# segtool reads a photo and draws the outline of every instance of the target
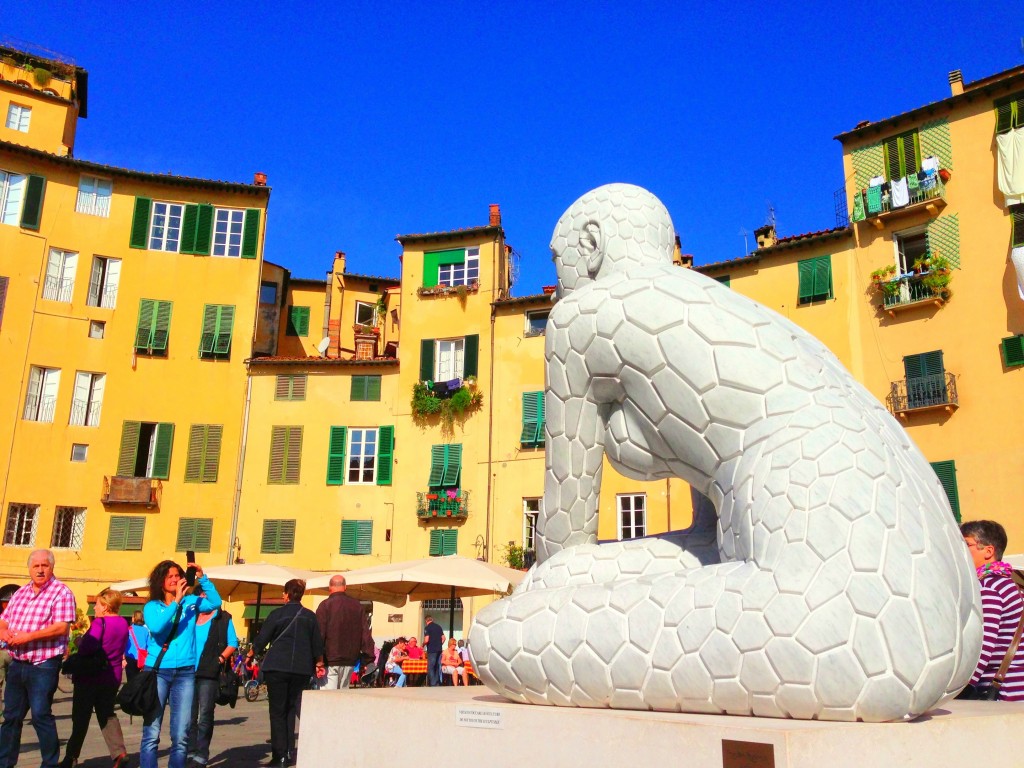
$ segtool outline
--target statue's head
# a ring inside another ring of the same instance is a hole
[[[559,298],[605,274],[644,264],[672,264],[675,234],[668,211],[658,198],[643,188],[631,184],[615,183],[599,187],[583,195],[568,208],[556,225],[550,245],[555,263]]]

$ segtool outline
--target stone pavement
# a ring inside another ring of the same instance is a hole
[[[257,702],[248,702],[241,697],[234,708],[217,707],[210,761],[211,768],[227,768],[256,766],[270,758],[269,725],[265,693]],[[109,768],[111,760],[94,716],[79,759],[79,768]],[[61,758],[64,754],[64,744],[71,732],[71,694],[58,690],[54,702],[54,712],[61,741]],[[137,768],[142,724],[142,718],[137,717],[132,719],[118,711],[132,768]],[[23,729],[21,755],[17,768],[40,768],[40,758],[37,739],[29,717]],[[166,712],[161,737],[160,766],[167,765],[168,721],[169,712]],[[60,685],[70,690],[70,685],[63,677]]]

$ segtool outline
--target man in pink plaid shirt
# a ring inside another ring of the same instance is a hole
[[[8,671],[4,696],[4,720],[0,727],[0,768],[10,768],[17,763],[23,723],[26,714],[31,708],[33,725],[39,740],[42,761],[41,768],[56,768],[59,758],[59,741],[55,721],[51,711],[53,696],[57,686],[62,660],[67,647],[70,624],[75,620],[76,605],[74,596],[69,588],[54,577],[54,554],[48,550],[36,550],[30,555],[28,563],[30,582],[15,593],[0,618],[0,641],[5,642],[14,660]]]

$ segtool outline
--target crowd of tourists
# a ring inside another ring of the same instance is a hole
[[[194,561],[185,569],[169,559],[157,564],[149,577],[150,601],[128,621],[121,617],[122,594],[106,588],[94,598],[94,620],[71,644],[70,631],[76,620],[76,602],[71,590],[54,576],[54,554],[48,550],[36,550],[28,559],[29,582],[14,594],[0,616],[0,682],[3,686],[3,721],[0,725],[0,768],[14,767],[19,757],[22,728],[29,712],[38,740],[43,768],[75,766],[94,713],[114,768],[127,767],[129,756],[115,706],[147,700],[138,757],[141,768],[156,768],[164,713],[169,708],[170,768],[196,768],[209,762],[215,707],[237,697],[237,665],[231,664],[239,643],[230,614],[223,610],[217,589]],[[284,605],[268,616],[247,654],[245,666],[254,671],[258,666],[268,694],[272,755],[267,767],[286,768],[295,758],[295,725],[303,690],[349,688],[354,679],[406,687],[410,660],[424,660],[427,685],[469,685],[471,662],[464,642],[446,638],[442,629],[427,615],[422,645],[416,637],[400,637],[376,650],[362,605],[347,594],[343,575],[330,580],[330,595],[313,611],[301,605],[305,583],[294,579],[284,585]],[[1024,701],[1024,652],[1019,647],[1024,624],[1024,598],[1012,566],[1003,560],[1008,538],[1000,524],[984,520],[963,523],[960,530],[979,577],[983,614],[983,643],[979,662],[961,698],[1009,701]],[[63,759],[52,704],[61,670],[73,680],[71,727]]]

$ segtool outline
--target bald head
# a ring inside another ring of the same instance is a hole
[[[332,576],[329,582],[329,587],[330,593],[343,592],[347,590],[347,583],[345,577],[340,574]]]

